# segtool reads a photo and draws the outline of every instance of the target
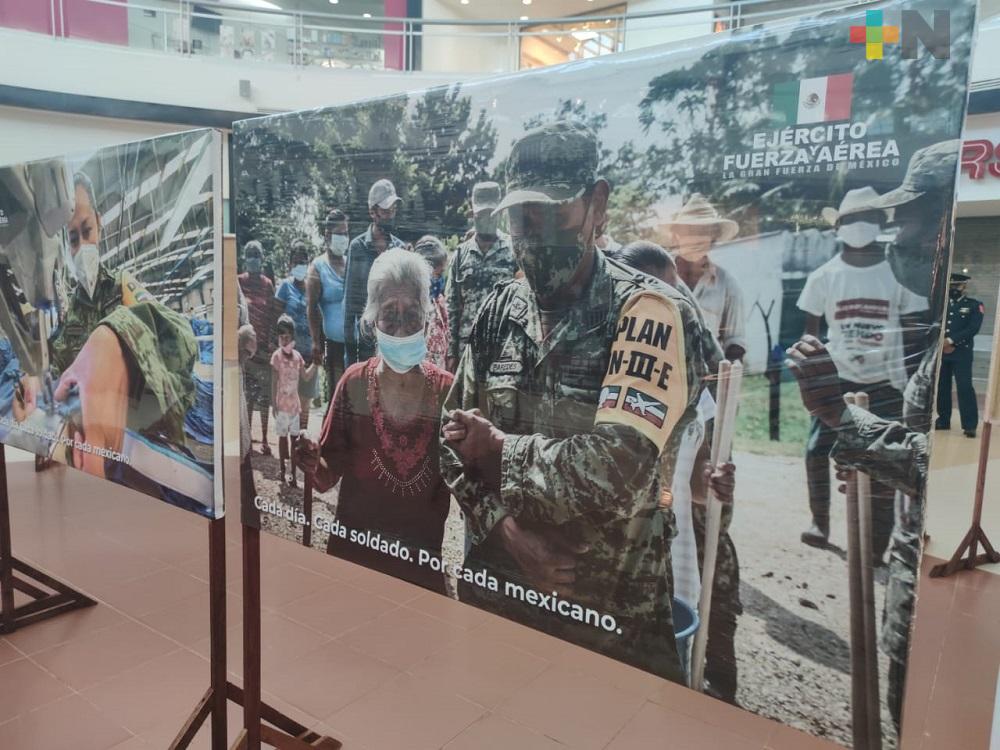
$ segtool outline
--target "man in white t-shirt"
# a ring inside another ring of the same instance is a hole
[[[796,305],[808,315],[805,333],[818,336],[824,319],[828,329],[828,348],[840,374],[842,391],[868,393],[871,412],[886,419],[899,419],[902,414],[902,392],[911,370],[918,364],[922,313],[928,309],[928,302],[899,284],[886,260],[883,246],[876,241],[886,219],[884,211],[871,208],[878,195],[870,186],[846,193],[839,210],[824,208],[823,217],[835,225],[843,251],[811,273]],[[837,434],[819,420],[813,417],[806,453],[806,467],[812,525],[802,536],[803,543],[824,547],[829,537],[830,481],[829,457]],[[880,565],[892,533],[894,492],[890,486],[871,481],[873,559]]]

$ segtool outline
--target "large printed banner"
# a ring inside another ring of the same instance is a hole
[[[929,424],[976,4],[897,0],[862,10],[714,34],[705,40],[472,83],[237,123],[234,141],[243,375],[250,423],[244,434],[243,513],[260,528],[523,623],[671,680],[692,683],[691,634],[708,632],[703,689],[715,697],[849,746],[860,731],[881,732],[884,748],[896,743],[921,541]],[[732,456],[709,465],[716,427],[716,375],[723,358],[745,364]],[[849,546],[842,481],[849,469],[870,474],[870,539]],[[873,729],[856,720],[862,651],[851,632],[881,622],[880,652],[863,684],[878,683]],[[707,497],[725,502],[708,622],[692,617],[702,591]],[[870,550],[875,606],[868,615],[851,603],[863,580],[847,560],[858,549]],[[868,395],[868,409],[844,405],[848,393]]]
[[[211,518],[222,516],[221,478],[213,469],[221,455],[213,387],[221,370],[214,356],[214,334],[221,312],[213,303],[221,224],[221,144],[218,132],[200,130],[104,148],[86,153],[0,167],[0,441],[36,453],[39,469],[53,462],[69,465]]]

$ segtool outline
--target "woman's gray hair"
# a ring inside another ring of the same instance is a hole
[[[414,250],[428,262],[432,269],[436,269],[440,266],[447,262],[448,256],[447,251],[441,240],[432,235],[424,235],[414,244]]]
[[[367,301],[360,321],[362,332],[369,336],[374,335],[375,326],[379,310],[385,300],[385,295],[390,289],[402,287],[412,289],[421,307],[422,313],[425,319],[429,318],[432,310],[430,291],[431,268],[420,254],[400,247],[395,247],[384,250],[372,264],[367,284]]]

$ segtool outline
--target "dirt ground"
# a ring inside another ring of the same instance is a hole
[[[740,559],[743,614],[739,619],[736,644],[739,673],[738,702],[748,710],[849,747],[851,743],[849,652],[849,623],[844,504],[833,500],[831,546],[823,551],[803,545],[798,538],[809,522],[803,461],[795,457],[741,453],[734,455],[737,471],[736,507],[731,532]],[[254,472],[258,494],[294,508],[302,508],[301,474],[297,490],[278,482],[277,440],[272,435],[269,442],[276,457],[260,457],[258,443],[254,442]],[[445,534],[445,556],[460,561],[464,550],[464,533],[454,501]],[[880,689],[882,693],[884,749],[897,748],[895,731],[885,706],[887,659],[880,652]],[[301,540],[301,530],[294,523],[264,514],[263,529],[288,539]],[[336,490],[314,497],[316,519],[333,517],[336,509]],[[886,575],[884,567],[876,571],[876,618],[881,621]],[[321,415],[314,409],[308,431],[314,438],[320,433]],[[325,551],[326,533],[313,533],[312,546]],[[254,437],[259,440],[261,429],[254,418]]]

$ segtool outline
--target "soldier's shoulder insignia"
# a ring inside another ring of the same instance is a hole
[[[681,314],[673,300],[657,291],[644,290],[630,297],[622,308],[611,347],[608,369],[603,380],[595,422],[623,424],[635,428],[662,450],[688,405],[687,363],[685,356],[684,327]]]
[[[510,302],[509,314],[510,318],[519,321],[525,320],[527,316],[527,302],[519,296],[517,296]]]
[[[121,282],[122,304],[126,306],[130,306],[144,302],[152,301],[152,298],[148,291],[128,272],[122,272],[121,277]]]

